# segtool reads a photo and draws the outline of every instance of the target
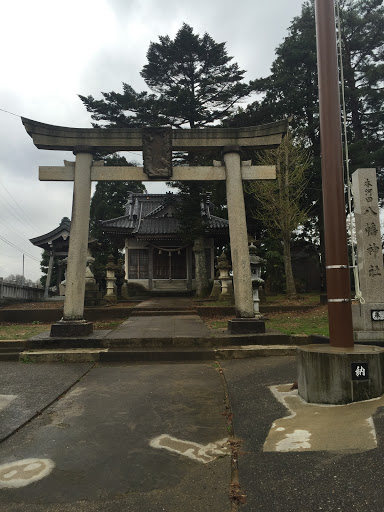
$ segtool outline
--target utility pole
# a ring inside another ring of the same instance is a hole
[[[24,274],[25,266],[25,256],[23,252],[22,267],[22,287],[24,286],[25,278],[25,272]]]
[[[354,347],[353,334],[347,239],[342,154],[340,104],[339,93],[339,79],[337,55],[334,0],[315,0],[317,49],[320,117],[321,159],[323,195],[324,231],[325,237],[326,274],[328,297],[328,306],[330,341],[330,346],[350,348]]]

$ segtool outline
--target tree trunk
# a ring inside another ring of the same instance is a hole
[[[196,297],[205,297],[208,293],[209,287],[209,283],[207,275],[206,265],[206,261],[204,245],[204,238],[199,236],[194,243],[193,250],[195,257],[195,268],[196,290]]]
[[[290,240],[290,234],[283,236],[283,245],[284,263],[286,283],[286,294],[288,298],[293,298],[297,296],[295,284],[293,276],[291,255]]]

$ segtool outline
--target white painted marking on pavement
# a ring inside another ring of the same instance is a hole
[[[52,460],[48,459],[29,458],[0,465],[0,488],[16,488],[23,487],[39,480],[49,475],[53,469],[55,465]]]
[[[203,445],[190,441],[181,440],[165,434],[163,434],[150,441],[150,446],[157,449],[164,449],[187,457],[199,462],[206,463],[211,462],[221,456],[229,455],[230,451],[228,440],[228,438],[225,438],[214,443],[210,443],[206,445]]]

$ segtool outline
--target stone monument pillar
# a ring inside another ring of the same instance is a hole
[[[355,221],[359,277],[359,284],[363,300],[358,304],[352,305],[354,335],[356,341],[367,341],[384,340],[384,272],[379,210],[376,173],[375,169],[357,169],[352,176]]]

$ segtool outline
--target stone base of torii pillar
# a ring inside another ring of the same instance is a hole
[[[72,338],[82,336],[87,336],[93,333],[93,323],[85,320],[66,320],[62,319],[51,326],[50,337],[58,338],[63,337],[68,338]]]

